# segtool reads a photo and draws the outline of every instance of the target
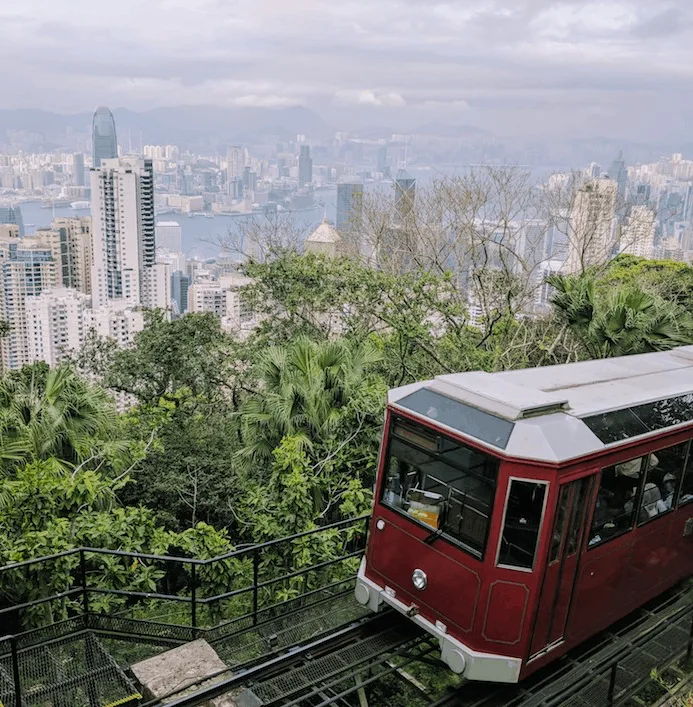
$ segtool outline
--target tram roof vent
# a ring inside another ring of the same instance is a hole
[[[569,400],[563,395],[526,387],[507,382],[489,373],[483,372],[471,372],[458,374],[449,374],[436,377],[430,388],[450,398],[455,399],[509,420],[517,420],[560,412],[566,412],[569,406]]]

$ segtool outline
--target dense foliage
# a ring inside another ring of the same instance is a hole
[[[386,389],[447,372],[476,369],[493,370],[658,350],[693,341],[692,268],[622,256],[601,272],[549,280],[555,289],[553,311],[535,319],[512,316],[503,308],[487,312],[481,326],[473,325],[450,273],[413,268],[394,273],[361,265],[355,260],[277,251],[263,263],[250,262],[245,269],[254,282],[244,293],[262,322],[244,341],[227,334],[214,316],[193,314],[172,322],[153,311],[130,349],[117,351],[107,342],[94,339],[70,363],[53,370],[40,363],[0,378],[0,565],[85,546],[211,558],[246,544],[282,537],[366,513],[370,507]],[[155,564],[92,556],[87,568],[92,586],[143,591],[186,586],[185,578],[174,581]],[[0,579],[0,606],[67,590],[78,559],[71,555],[49,565],[18,569]],[[349,540],[349,533],[336,531],[277,546],[260,568],[301,567],[337,556]],[[252,579],[252,566],[241,560],[205,567],[201,578],[210,592],[222,593]],[[26,613],[25,625],[70,614],[72,598]],[[274,597],[293,597],[315,585],[316,578],[295,577],[277,588]],[[104,594],[92,610],[106,610],[122,602],[121,597]],[[354,571],[353,563],[330,568],[332,580]],[[225,615],[242,610],[241,599],[224,604]],[[124,412],[117,409],[113,392],[131,401]]]

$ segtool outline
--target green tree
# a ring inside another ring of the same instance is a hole
[[[14,477],[0,481],[0,566],[54,554],[80,547],[89,547],[163,555],[173,550],[204,559],[235,549],[226,535],[202,522],[180,534],[170,532],[157,524],[155,511],[141,506],[121,506],[118,497],[121,490],[132,482],[128,474],[113,478],[95,470],[69,471],[56,461],[50,459],[31,463],[18,469]],[[170,566],[142,559],[134,561],[126,557],[86,552],[85,556],[89,585],[96,588],[144,592],[179,591],[179,582],[170,586]],[[77,554],[55,559],[0,573],[0,606],[20,604],[66,591],[79,583]],[[207,567],[200,577],[206,589],[216,593],[223,591],[222,578],[248,581],[247,563],[232,561]],[[60,599],[23,612],[23,628],[68,617],[71,611],[81,609],[73,600]],[[90,596],[90,611],[111,611],[125,603],[123,597],[95,593]],[[139,617],[149,619],[156,606],[145,601]]]
[[[35,364],[7,374],[0,381],[0,447],[6,460],[44,460],[54,458],[68,466],[76,466],[91,457],[102,458],[125,451],[125,445],[113,435],[118,416],[113,401],[104,390],[83,380],[66,366],[50,369],[44,364]]]
[[[652,260],[625,254],[621,254],[613,260],[598,280],[597,287],[604,291],[624,285],[634,286],[668,301],[681,306],[689,312],[693,314],[693,266],[686,263],[669,260]]]
[[[142,503],[156,510],[158,520],[171,530],[179,531],[196,526],[199,521],[221,528],[234,527],[233,505],[244,492],[247,477],[234,458],[239,446],[239,419],[231,400],[221,397],[211,400],[202,395],[194,396],[188,389],[182,389],[154,403],[142,403],[128,410],[121,418],[124,435],[145,446],[154,438],[145,457],[132,474],[134,482],[123,488],[119,495],[124,504]]]
[[[368,371],[381,359],[380,351],[368,340],[357,346],[345,340],[316,342],[304,337],[286,346],[272,347],[262,358],[258,367],[260,382],[260,390],[248,399],[242,410],[244,445],[238,456],[247,466],[258,467],[269,466],[274,451],[285,437],[292,435],[305,450],[314,451],[315,446],[333,437],[346,415],[352,414],[359,392],[373,380]]]
[[[547,282],[557,289],[552,299],[558,318],[580,341],[588,357],[599,358],[666,350],[676,346],[693,343],[693,316],[679,305],[631,285],[616,287],[605,292],[600,291],[594,278],[588,275],[574,277],[555,275],[548,278]]]
[[[468,326],[468,317],[458,286],[451,272],[437,274],[415,269],[400,273],[386,272],[365,266],[350,258],[329,258],[312,254],[303,255],[285,250],[276,252],[264,263],[248,263],[246,273],[255,281],[243,292],[250,307],[264,319],[247,344],[247,359],[256,361],[268,346],[284,344],[302,336],[318,341],[341,337],[359,342],[374,336],[382,353],[378,369],[391,387],[443,373],[489,367],[492,359],[480,331]]]
[[[136,334],[133,347],[115,351],[104,377],[105,386],[134,395],[139,401],[156,404],[162,397],[176,401],[175,392],[182,388],[190,390],[194,396],[203,394],[212,399],[224,394],[229,385],[235,371],[234,340],[222,330],[219,319],[212,314],[191,314],[170,322],[165,319],[163,313],[156,309],[145,313],[145,328]]]

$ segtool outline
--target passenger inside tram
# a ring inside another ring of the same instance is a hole
[[[636,522],[640,525],[673,509],[677,488],[686,464],[688,444],[679,444],[658,451],[645,457],[635,459],[604,469],[601,474],[600,485],[593,521],[592,533],[589,544],[591,546],[617,536],[633,528]],[[642,488],[638,512],[634,514],[634,505]],[[683,493],[680,502],[686,503]]]
[[[633,464],[627,463],[631,466],[621,465],[608,467],[602,470],[599,490],[592,525],[592,535],[588,545],[592,545],[607,540],[629,530],[633,524],[633,513],[635,490],[632,473],[637,468]],[[617,473],[619,466],[631,473]],[[640,464],[640,459],[634,461]]]
[[[666,509],[671,509],[672,507],[674,495],[676,488],[676,477],[671,473],[666,473],[663,478],[663,485],[664,491],[663,498],[663,502]]]

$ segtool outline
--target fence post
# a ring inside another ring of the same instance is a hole
[[[12,665],[13,679],[15,694],[15,703],[16,707],[22,707],[22,702],[20,678],[18,653],[17,644],[15,636],[10,636],[10,642]]]
[[[89,604],[86,569],[85,553],[83,549],[80,549],[79,553],[80,559],[80,579],[82,591],[83,609],[83,615],[86,617],[88,625],[89,619]]]
[[[609,706],[613,705],[615,688],[617,673],[618,665],[617,661],[612,667],[611,671],[609,689],[607,698]]]
[[[253,625],[257,625],[258,599],[258,588],[259,566],[259,553],[256,547],[253,551]]]
[[[196,563],[192,561],[191,566],[191,624],[192,628],[197,628],[197,613],[196,590]]]
[[[691,619],[691,629],[689,633],[689,637],[687,647],[686,657],[685,659],[687,663],[690,659],[693,652],[693,613]]]

